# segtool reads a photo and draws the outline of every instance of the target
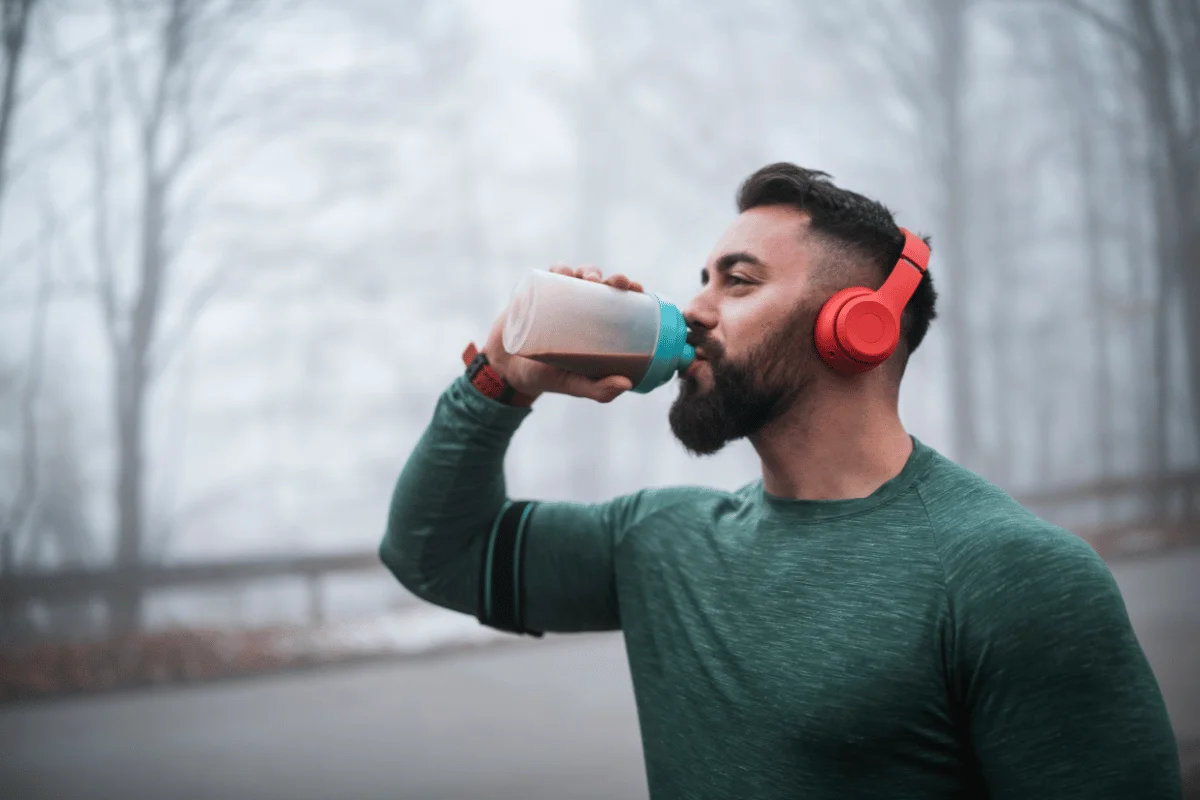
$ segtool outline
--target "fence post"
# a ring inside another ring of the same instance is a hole
[[[9,590],[3,585],[8,577],[15,572],[13,534],[10,529],[0,534],[0,631],[7,635],[13,628],[18,615],[18,599],[14,596],[10,596]]]
[[[321,577],[319,572],[310,572],[307,577],[308,588],[309,610],[308,616],[310,625],[318,625],[324,623],[325,619]]]

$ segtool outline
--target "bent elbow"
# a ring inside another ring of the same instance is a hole
[[[429,600],[426,590],[427,582],[422,577],[418,558],[402,545],[403,539],[389,529],[379,544],[378,551],[380,560],[402,587],[423,600]]]
[[[429,531],[400,531],[390,526],[378,548],[380,560],[389,571],[404,588],[419,599],[444,608],[465,613],[474,613],[476,608],[478,562],[472,547],[453,547],[446,551],[443,540]]]

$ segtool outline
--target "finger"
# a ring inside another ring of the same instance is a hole
[[[557,266],[551,270],[560,274],[571,277],[582,279],[583,277],[581,269],[569,266],[570,265],[555,265]]]
[[[611,376],[599,379],[592,379],[574,373],[564,372],[560,389],[562,393],[578,397],[587,398],[603,403],[608,403],[624,392],[632,389],[633,383],[625,376]]]
[[[605,283],[619,289],[637,292],[645,291],[640,283],[632,280],[622,274],[615,274],[604,280]]]
[[[612,376],[599,380],[598,389],[601,395],[597,399],[601,402],[607,403],[624,393],[633,389],[634,385],[632,381],[627,377],[623,376]]]
[[[588,265],[581,268],[580,271],[580,276],[584,279],[596,282],[602,281],[603,277],[601,271],[595,266]]]

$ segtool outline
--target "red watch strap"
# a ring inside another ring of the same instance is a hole
[[[525,407],[531,406],[534,398],[519,392],[501,376],[494,369],[487,361],[486,355],[480,353],[472,341],[463,352],[463,362],[467,369],[467,376],[470,381],[484,396],[512,406]]]

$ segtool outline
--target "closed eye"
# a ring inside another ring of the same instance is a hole
[[[745,285],[751,285],[751,282],[733,274],[728,274],[724,277],[727,283],[734,286]]]

